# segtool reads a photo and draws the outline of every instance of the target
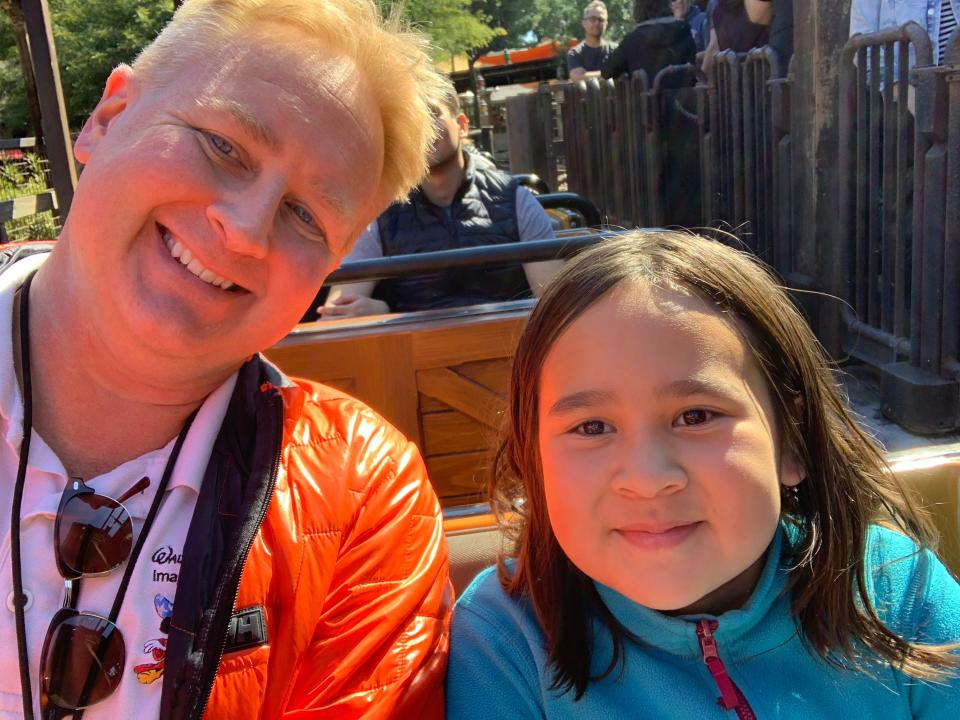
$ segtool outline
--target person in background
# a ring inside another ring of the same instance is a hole
[[[934,49],[934,63],[940,65],[943,61],[947,45],[960,20],[960,0],[852,0],[850,15],[850,35],[861,33],[874,33],[884,29],[899,27],[911,21],[915,22],[925,29],[929,35]]]
[[[711,15],[710,41],[704,54],[702,66],[705,72],[712,67],[716,53],[726,50],[731,50],[736,53],[745,53],[753,48],[767,45],[769,40],[769,26],[751,22],[743,0],[718,0]]]
[[[428,156],[429,174],[405,201],[394,203],[364,231],[345,261],[553,238],[552,222],[531,192],[477,154],[466,149],[469,124],[451,84],[443,100],[434,107],[434,121],[439,135]],[[543,287],[562,265],[561,260],[493,267],[453,268],[436,272],[333,286],[323,306],[317,309],[323,320],[378,314],[464,306],[522,298],[540,294]]]
[[[635,0],[633,7],[635,26],[623,39],[604,64],[602,71],[603,78],[611,78],[641,70],[645,71],[651,84],[659,71],[667,66],[694,63],[697,50],[689,24],[683,19],[678,20],[674,15],[671,0]]]
[[[602,66],[612,49],[612,44],[602,39],[608,22],[608,12],[605,4],[599,0],[595,0],[584,7],[582,23],[585,35],[584,40],[568,51],[567,58],[567,65],[570,81],[577,82],[588,77],[598,77]]]
[[[690,26],[696,46],[697,52],[703,52],[709,42],[709,30],[710,26],[709,15],[705,12],[692,0],[671,0],[671,6],[674,17],[678,20],[685,20]]]
[[[769,26],[769,36],[767,44],[776,51],[780,60],[782,73],[786,74],[788,65],[793,53],[793,0],[744,0],[746,10],[751,23]]]
[[[337,390],[287,377],[259,354],[288,334],[363,227],[391,201],[419,183],[432,137],[430,107],[445,85],[429,58],[427,40],[395,19],[384,20],[373,0],[185,0],[163,31],[132,63],[114,68],[73,149],[84,166],[67,219],[50,253],[35,244],[5,251],[0,284],[0,441],[0,593],[9,608],[0,614],[0,716],[43,719],[85,716],[86,720],[172,718],[440,718],[451,598],[440,509],[416,447],[369,408]]]

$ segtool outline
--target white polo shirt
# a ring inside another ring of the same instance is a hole
[[[220,429],[237,377],[235,373],[205,400],[185,440],[158,514],[134,570],[117,622],[126,643],[126,663],[119,686],[111,697],[83,712],[89,720],[137,717],[145,719],[158,716],[167,636],[160,625],[172,611],[184,542],[212,446]],[[47,255],[35,255],[20,261],[0,275],[0,720],[22,718],[23,712],[12,587],[10,516],[22,437],[23,404],[13,368],[11,328],[14,292],[30,271],[40,265]],[[63,603],[64,585],[56,566],[53,542],[55,514],[68,479],[62,463],[34,428],[21,509],[21,557],[24,594],[28,596],[25,620],[35,713],[39,716],[39,668],[43,643],[50,620]],[[129,461],[100,476],[84,481],[98,492],[117,499],[145,475],[151,478],[149,488],[123,503],[133,519],[136,541],[176,438],[171,438],[166,446]],[[126,564],[105,576],[82,579],[78,610],[109,616]]]

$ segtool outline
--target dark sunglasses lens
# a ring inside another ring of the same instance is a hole
[[[41,681],[43,693],[51,702],[61,708],[72,710],[95,704],[109,696],[120,682],[125,661],[125,645],[119,629],[107,619],[93,615],[67,610],[58,613],[53,619],[44,644]]]
[[[79,575],[105,573],[117,567],[129,558],[133,541],[133,526],[130,516],[118,502],[105,496],[93,493],[74,495],[64,506],[59,520],[57,538],[57,550],[64,565]]]

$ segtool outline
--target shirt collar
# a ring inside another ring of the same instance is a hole
[[[41,266],[48,256],[45,252],[29,256],[6,267],[0,275],[0,370],[0,417],[4,424],[2,431],[7,442],[15,449],[19,449],[23,435],[23,404],[21,394],[13,368],[12,325],[13,302],[16,291],[22,284],[29,274]]]
[[[186,437],[169,483],[170,488],[181,486],[190,488],[199,493],[214,444],[226,414],[239,374],[235,372],[205,399]]]

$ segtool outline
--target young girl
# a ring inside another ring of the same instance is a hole
[[[538,302],[516,352],[505,438],[494,462],[494,506],[517,542],[516,556],[481,574],[461,598],[454,617],[447,685],[448,718],[652,718],[656,720],[728,718],[951,718],[960,716],[957,642],[960,638],[960,587],[929,548],[929,529],[884,465],[880,452],[850,416],[839,394],[828,363],[807,325],[768,273],[748,256],[712,241],[679,233],[655,232],[607,240],[571,261]]]

